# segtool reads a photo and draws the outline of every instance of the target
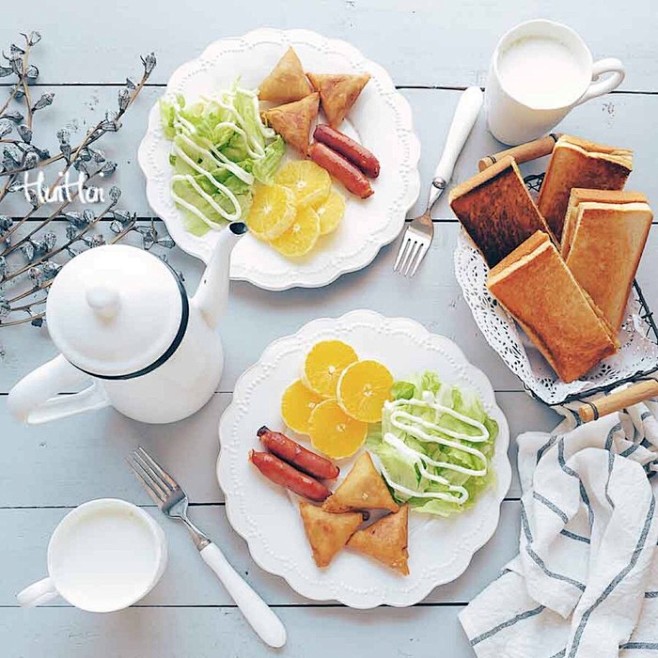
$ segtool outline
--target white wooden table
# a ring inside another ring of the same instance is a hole
[[[239,374],[254,361],[272,339],[292,332],[311,319],[366,306],[390,316],[408,316],[457,341],[468,357],[490,377],[514,437],[526,429],[549,430],[559,416],[528,396],[479,333],[461,296],[452,271],[452,253],[458,227],[443,198],[436,210],[436,235],[431,252],[413,282],[391,273],[396,246],[385,248],[369,268],[342,278],[326,289],[267,293],[242,282],[232,285],[229,316],[220,328],[229,360],[219,389],[208,406],[188,421],[165,427],[139,425],[109,410],[34,428],[23,427],[7,415],[6,394],[16,380],[56,353],[45,330],[24,327],[0,329],[0,566],[0,655],[9,658],[80,658],[92,655],[105,658],[246,658],[269,655],[197,555],[184,529],[161,518],[127,469],[123,457],[139,443],[154,451],[190,491],[193,518],[222,546],[231,562],[278,612],[288,627],[289,641],[281,656],[369,656],[376,652],[379,658],[441,656],[456,658],[473,655],[457,621],[458,612],[516,552],[519,520],[519,486],[516,478],[502,507],[499,530],[459,580],[435,590],[420,606],[357,611],[330,603],[317,605],[296,595],[281,579],[264,573],[251,561],[245,543],[230,529],[213,469],[218,450],[217,423]],[[518,21],[544,16],[565,22],[581,32],[596,57],[619,56],[629,68],[622,90],[574,110],[562,130],[636,150],[636,168],[628,186],[645,192],[658,208],[656,117],[658,113],[658,15],[653,0],[626,0],[622,8],[592,0],[505,0],[287,0],[283,2],[222,0],[89,2],[32,0],[25,3],[3,3],[0,42],[4,48],[22,32],[35,28],[44,34],[34,58],[42,71],[39,85],[56,92],[56,104],[40,118],[52,135],[59,126],[76,121],[81,130],[114,101],[126,75],[139,73],[138,55],[155,50],[160,64],[117,137],[104,146],[120,164],[118,179],[126,206],[150,217],[135,153],[150,109],[175,66],[197,55],[211,41],[261,26],[304,27],[351,41],[369,57],[385,66],[410,102],[422,148],[421,165],[424,195],[461,88],[484,83],[489,56],[499,35]],[[162,523],[170,543],[170,566],[158,587],[136,607],[113,615],[90,615],[58,602],[37,610],[19,610],[14,595],[23,586],[45,575],[45,550],[50,533],[67,510],[90,498],[118,496],[145,506]],[[454,174],[456,182],[474,173],[476,159],[499,148],[479,121]],[[650,304],[658,307],[658,280],[655,275],[658,232],[653,233],[638,276]],[[190,290],[199,282],[201,264],[175,249],[170,260],[184,272]]]

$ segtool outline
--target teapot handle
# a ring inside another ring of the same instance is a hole
[[[63,356],[59,355],[22,379],[10,392],[7,400],[9,409],[16,418],[28,424],[39,424],[66,417],[86,411],[98,409],[109,406],[110,400],[102,386],[88,375],[71,365]],[[85,384],[90,385],[79,393],[67,395],[56,395],[63,389],[80,387]]]

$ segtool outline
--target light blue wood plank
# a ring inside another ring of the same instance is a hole
[[[2,509],[0,513],[0,562],[3,566],[3,587],[0,591],[0,606],[16,606],[15,594],[29,584],[45,576],[47,543],[52,531],[69,510],[65,509]],[[165,530],[169,546],[169,564],[160,584],[138,605],[153,606],[173,605],[180,606],[231,605],[231,600],[200,558],[185,529],[161,515],[154,507],[147,510]],[[464,574],[452,583],[436,588],[426,599],[426,603],[468,602],[498,575],[501,568],[518,553],[519,515],[519,501],[508,501],[502,504],[500,524],[492,539],[476,553],[470,566]],[[246,544],[229,526],[223,505],[191,507],[190,516],[222,549],[231,563],[270,604],[280,605],[284,604],[309,605],[313,602],[295,593],[282,578],[267,573],[258,567],[250,557]],[[66,605],[61,599],[52,605]]]
[[[0,507],[76,506],[90,497],[122,497],[140,504],[150,504],[150,500],[126,467],[125,458],[138,444],[142,444],[169,468],[185,487],[193,503],[215,503],[224,501],[215,477],[214,462],[219,450],[217,427],[219,418],[231,398],[230,394],[219,394],[202,410],[190,419],[166,426],[148,426],[130,420],[113,411],[102,411],[45,425],[29,427],[21,425],[8,416],[5,398],[0,397],[0,434],[3,439],[3,449],[0,461]],[[528,429],[550,431],[559,421],[559,415],[523,393],[498,393],[497,399],[510,424],[510,456],[512,464],[516,464],[516,435]],[[519,497],[520,491],[515,469],[508,497]]]
[[[397,85],[465,85],[484,82],[491,53],[499,37],[516,23],[541,16],[567,23],[582,34],[596,58],[615,56],[625,61],[630,71],[624,87],[639,90],[656,90],[658,78],[658,47],[655,36],[658,21],[652,0],[629,0],[622,6],[589,0],[507,0],[503,3],[492,0],[292,0],[281,2],[262,2],[247,7],[241,0],[224,0],[219,6],[208,0],[184,4],[163,4],[155,0],[117,0],[102,7],[92,20],[76,0],[60,0],[55,6],[47,0],[33,0],[4,13],[0,39],[3,46],[21,31],[40,28],[45,38],[38,61],[42,68],[44,82],[122,82],[125,75],[135,70],[138,54],[155,49],[161,61],[152,79],[164,83],[176,67],[199,54],[209,42],[223,37],[238,36],[256,27],[305,28],[350,41],[372,59],[389,69]]]
[[[658,95],[620,93],[596,99],[574,109],[559,127],[560,131],[579,135],[591,140],[629,148],[635,150],[635,169],[629,180],[629,188],[643,190],[654,204],[658,204],[658,190],[653,172],[653,163],[658,161],[658,140],[647,139],[647,117],[658,115]],[[110,158],[119,162],[118,173],[104,185],[117,184],[123,191],[122,205],[144,216],[151,216],[152,212],[146,200],[144,179],[136,159],[137,148],[144,134],[150,109],[165,90],[161,88],[146,88],[124,118],[121,130],[98,143]],[[105,110],[115,108],[118,86],[55,87],[56,98],[52,106],[42,112],[35,124],[35,140],[56,151],[56,131],[63,126],[78,126],[71,139],[73,143],[82,137],[87,129],[101,119]],[[400,91],[412,107],[414,127],[421,144],[420,174],[423,192],[413,212],[420,212],[451,121],[460,94],[459,90],[417,89],[404,89]],[[478,158],[500,150],[502,146],[486,131],[485,118],[481,115],[457,164],[451,184],[461,183],[476,172]],[[436,205],[433,212],[435,218],[454,219],[446,193]],[[19,194],[15,202],[3,208],[3,212],[18,215],[23,205]],[[545,170],[546,160],[524,167],[528,172]],[[370,143],[369,147],[376,153],[378,145]],[[36,215],[45,216],[45,209]],[[49,180],[54,179],[54,172],[49,175]]]
[[[227,313],[219,324],[226,355],[225,369],[220,385],[220,391],[232,391],[238,376],[257,360],[267,345],[275,339],[295,332],[307,322],[319,317],[337,317],[357,308],[369,308],[389,317],[407,316],[420,322],[431,331],[445,335],[457,341],[469,359],[490,377],[494,387],[510,390],[519,390],[523,387],[481,337],[454,279],[452,255],[458,229],[457,224],[441,224],[426,261],[412,280],[396,275],[392,271],[397,245],[384,248],[371,266],[359,272],[345,275],[333,284],[321,289],[296,289],[280,293],[264,291],[244,282],[233,282]],[[5,353],[0,370],[0,392],[7,392],[16,380],[57,353],[47,337],[47,329],[37,330],[29,326],[0,329],[0,339]],[[172,255],[172,263],[179,265],[185,274],[187,290],[193,293],[201,274],[201,263],[177,252]]]
[[[264,291],[244,282],[233,282],[227,315],[219,325],[227,357],[219,391],[231,392],[239,374],[258,360],[265,347],[275,339],[295,332],[307,322],[319,317],[336,317],[357,308],[369,308],[389,317],[407,316],[419,322],[432,332],[444,335],[456,342],[471,362],[485,372],[496,390],[522,390],[522,385],[485,341],[474,321],[454,277],[453,254],[459,228],[456,223],[440,223],[437,228],[432,247],[415,277],[410,279],[393,274],[392,269],[398,244],[385,247],[370,266],[359,272],[345,275],[328,287],[314,290],[297,289],[279,293]],[[28,326],[0,329],[0,344],[4,352],[0,359],[0,393],[6,393],[23,376],[56,354],[45,328],[38,330]],[[658,250],[658,233],[654,230],[651,234],[638,276],[650,306],[658,309],[658,281],[651,271]],[[201,263],[177,251],[171,254],[171,262],[185,273],[187,289],[193,292],[201,274]]]
[[[255,637],[237,609],[228,608],[136,608],[110,615],[89,615],[72,609],[52,608],[32,611],[4,610],[0,616],[0,639],[9,658],[39,658],[46,657],[86,658],[93,656],[108,658],[261,658],[272,656],[287,658],[306,658],[323,655],[330,656],[394,658],[465,658],[473,655],[457,618],[461,606],[401,608],[383,608],[368,612],[341,608],[281,608],[277,610],[288,630],[288,643],[282,650],[270,651]]]

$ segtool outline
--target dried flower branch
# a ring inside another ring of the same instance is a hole
[[[145,225],[138,224],[136,214],[116,207],[122,194],[118,187],[112,186],[107,193],[109,198],[100,210],[76,210],[76,203],[95,190],[94,183],[111,177],[117,169],[117,163],[107,159],[96,143],[107,134],[120,130],[123,117],[140,93],[156,65],[154,53],[141,58],[143,72],[138,83],[129,78],[118,94],[117,109],[106,112],[102,119],[89,129],[78,144],[71,144],[71,132],[65,128],[57,131],[57,151],[53,154],[34,143],[34,123],[36,115],[53,104],[54,94],[47,91],[34,100],[31,88],[38,79],[39,69],[29,61],[32,49],[42,39],[38,31],[22,35],[23,43],[10,45],[9,53],[1,52],[0,77],[14,77],[6,102],[0,104],[0,328],[29,322],[39,327],[43,323],[48,290],[66,260],[89,248],[122,240],[131,234],[136,236],[142,248],[149,250],[155,247],[169,249],[175,245],[168,235],[160,236],[153,221]],[[42,181],[46,168],[56,163],[61,167],[51,185],[26,189],[26,172]],[[29,207],[19,218],[2,213],[2,206],[21,198]],[[69,176],[74,173],[79,179],[77,187],[70,191]],[[54,203],[42,219],[37,212]]]

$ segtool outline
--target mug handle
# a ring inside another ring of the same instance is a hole
[[[619,59],[613,58],[605,58],[594,63],[592,67],[592,81],[588,88],[581,98],[577,101],[577,105],[581,104],[591,99],[608,93],[615,89],[621,84],[625,77],[625,68],[623,64]],[[599,81],[600,76],[606,74],[610,74],[603,79]]]
[[[35,607],[46,603],[56,598],[59,594],[55,588],[51,578],[47,577],[27,587],[17,594],[16,598],[21,607]]]
[[[103,387],[86,374],[71,365],[61,354],[60,355],[28,375],[12,388],[8,395],[7,404],[12,414],[20,420],[28,424],[39,424],[80,413],[109,406],[110,401]],[[78,393],[67,395],[57,395],[63,388],[78,387],[89,383],[87,388]]]

